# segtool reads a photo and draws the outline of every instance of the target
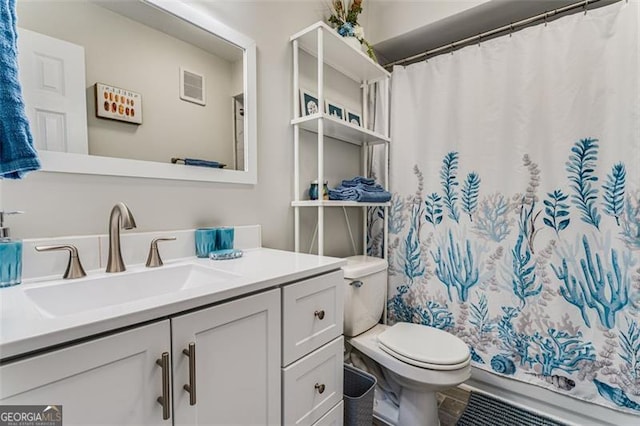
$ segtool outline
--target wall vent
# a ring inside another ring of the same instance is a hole
[[[201,105],[206,105],[205,86],[205,75],[180,67],[180,98],[183,100]]]

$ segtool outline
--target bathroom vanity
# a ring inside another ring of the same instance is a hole
[[[319,425],[342,424],[343,327],[342,260],[260,248],[246,250],[243,258],[225,261],[191,258],[166,260],[163,267],[128,266],[128,270],[114,275],[95,270],[78,280],[37,280],[0,291],[1,320],[0,325],[0,404],[62,405],[64,424],[294,424]]]

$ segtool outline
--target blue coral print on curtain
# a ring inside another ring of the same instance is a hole
[[[391,292],[388,302],[389,320],[421,323],[454,333],[469,345],[474,365],[504,376],[524,377],[528,381],[571,396],[577,386],[590,386],[595,394],[614,407],[640,413],[640,261],[638,256],[640,244],[640,188],[626,185],[625,178],[627,167],[622,159],[601,175],[599,157],[600,143],[597,138],[587,137],[575,141],[566,155],[564,182],[555,182],[554,188],[541,188],[542,169],[529,154],[523,155],[520,167],[527,178],[520,193],[506,194],[482,188],[482,167],[474,165],[458,192],[458,171],[465,169],[462,155],[454,150],[445,154],[438,174],[428,179],[418,165],[414,165],[415,188],[408,194],[394,193],[389,221],[390,245],[388,253]]]

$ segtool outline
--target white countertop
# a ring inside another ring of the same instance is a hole
[[[192,263],[236,275],[231,279],[209,286],[205,285],[133,301],[121,304],[64,316],[53,316],[41,310],[26,293],[26,289],[42,286],[52,286],[70,283],[70,280],[27,282],[14,287],[0,288],[0,359],[9,358],[94,335],[172,315],[188,310],[289,283],[308,277],[338,269],[347,263],[343,259],[319,256],[262,248],[245,250],[243,258],[217,261],[192,257],[165,262],[165,267]],[[145,269],[144,265],[133,265],[120,274],[134,274]],[[90,271],[87,278],[104,275],[104,271]]]

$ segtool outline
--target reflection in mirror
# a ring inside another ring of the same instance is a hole
[[[245,114],[245,100],[252,97],[246,91],[251,82],[251,64],[247,64],[247,52],[255,54],[255,46],[243,36],[229,42],[235,34],[233,30],[181,3],[174,2],[165,4],[158,1],[118,0],[25,0],[18,2],[21,82],[35,142],[44,159],[62,159],[66,154],[75,161],[83,161],[81,157],[108,157],[96,164],[111,165],[120,174],[139,176],[138,172],[127,173],[128,168],[145,163],[138,171],[156,169],[161,175],[152,177],[182,178],[171,172],[166,177],[160,170],[207,168],[218,177],[206,176],[204,171],[190,171],[187,179],[250,182],[256,178],[218,178],[224,174],[235,174],[230,169],[255,176],[255,170],[249,170],[251,126],[247,121],[256,119]],[[114,158],[137,161],[115,163]],[[155,168],[148,162],[161,163],[162,168]],[[146,3],[159,3],[167,11]],[[214,35],[217,30],[223,31],[221,37]]]

